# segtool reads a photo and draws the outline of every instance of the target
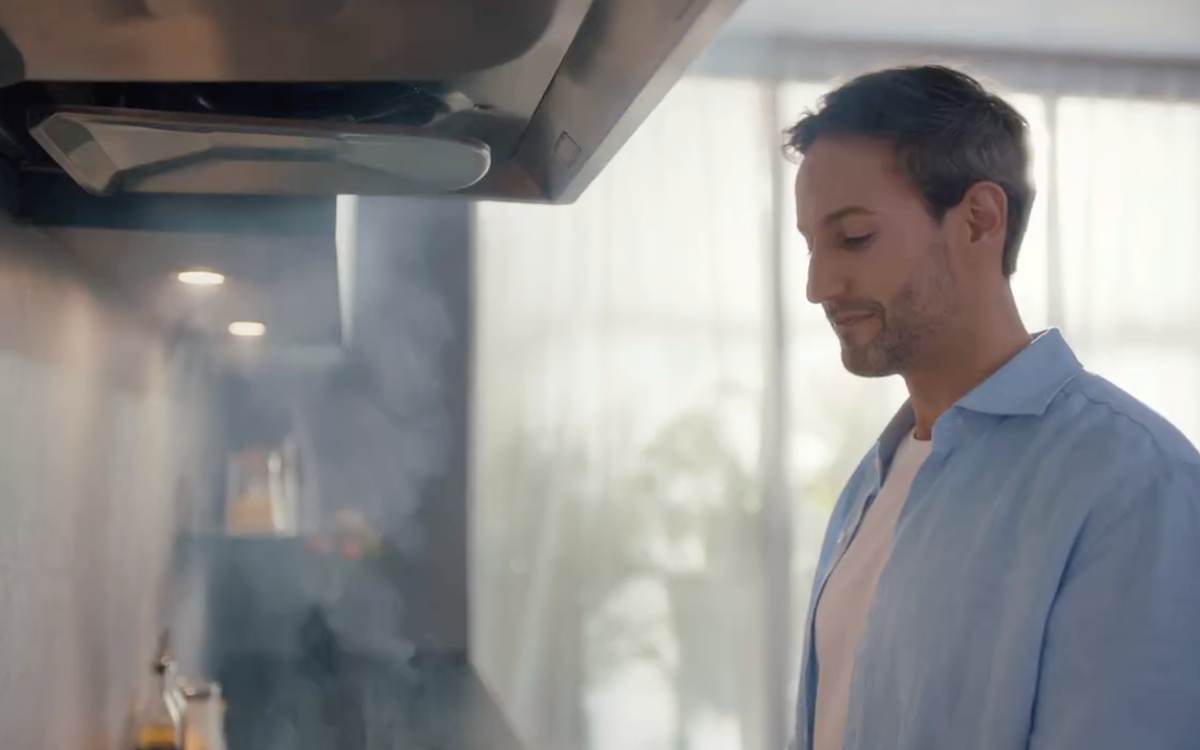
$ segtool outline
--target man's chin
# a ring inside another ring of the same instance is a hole
[[[889,367],[876,356],[872,356],[873,352],[869,348],[852,346],[843,340],[841,351],[842,362],[846,370],[856,376],[867,378],[878,378],[887,377],[895,374],[894,369]]]

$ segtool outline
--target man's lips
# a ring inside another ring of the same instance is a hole
[[[874,313],[868,312],[857,311],[851,312],[838,313],[829,317],[830,323],[839,334],[847,332],[857,325],[875,317]]]

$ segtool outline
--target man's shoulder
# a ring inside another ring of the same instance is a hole
[[[1145,512],[1190,515],[1200,510],[1200,455],[1187,437],[1164,416],[1113,383],[1094,373],[1081,371],[1061,389],[1040,417],[1013,419],[994,433],[1007,453],[1006,466],[1021,467],[998,476],[997,481],[1014,490],[1015,508],[1041,518],[1047,533],[1076,537],[1084,527],[1109,528],[1121,519],[1140,518]]]
[[[1200,465],[1200,454],[1186,436],[1165,417],[1115,384],[1094,373],[1083,371],[1066,385],[1047,410],[1044,427],[1062,434],[1064,446],[1074,444],[1085,458],[1117,460],[1126,459],[1165,468],[1172,465]]]
[[[1102,527],[1139,509],[1147,512],[1192,513],[1200,509],[1200,455],[1185,435],[1157,411],[1099,375],[1084,371],[1065,386],[1048,408],[1036,435],[1031,435],[1032,474],[1037,480],[1034,484],[1061,506],[1075,504],[1080,518],[1089,517]]]

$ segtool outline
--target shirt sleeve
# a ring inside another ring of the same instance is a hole
[[[1066,569],[1048,620],[1034,714],[1030,750],[1112,750],[1134,748],[1193,750],[1200,747],[1200,469],[1188,463],[1149,473],[1149,487],[1139,494],[1094,506],[1116,510],[1098,513],[1084,524]]]

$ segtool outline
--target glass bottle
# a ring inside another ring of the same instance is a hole
[[[224,727],[224,704],[222,698],[220,685],[216,682],[206,684],[190,686],[186,692],[188,720],[184,740],[183,750],[226,750]]]
[[[177,663],[166,653],[160,658],[165,670],[164,679],[165,699],[175,706],[181,727],[186,731],[187,717],[187,701],[185,695],[185,685],[179,674]]]
[[[170,697],[171,686],[168,675],[168,661],[160,658],[153,665],[154,682],[153,688],[147,695],[137,714],[136,727],[136,750],[182,750],[183,734],[182,717],[177,705]]]

